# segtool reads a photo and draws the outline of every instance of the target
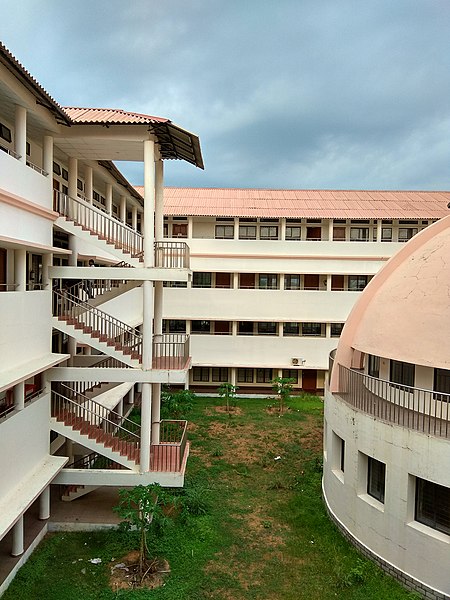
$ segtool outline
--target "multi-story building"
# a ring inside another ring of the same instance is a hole
[[[183,384],[190,364],[187,335],[162,332],[162,281],[187,281],[190,275],[188,247],[184,241],[163,241],[163,159],[182,159],[202,168],[202,159],[198,138],[163,118],[112,110],[61,108],[4,46],[0,47],[0,442],[0,540],[7,541],[14,556],[27,555],[46,529],[30,523],[38,502],[40,520],[50,517],[50,483],[64,484],[68,500],[101,485],[131,486],[156,482],[162,485],[182,486],[187,455],[186,422],[160,422],[160,384]],[[143,162],[145,184],[142,196],[131,186],[112,163],[112,159]],[[139,396],[142,420],[140,427],[126,417]],[[0,580],[0,592],[9,582]]]
[[[403,247],[387,264],[366,289],[350,315],[339,342],[325,399],[325,425],[323,493],[329,512],[342,531],[361,551],[370,556],[409,587],[416,589],[426,598],[450,598],[450,573],[448,568],[450,537],[450,341],[449,329],[450,309],[450,215],[428,228]]]
[[[166,282],[164,290],[164,330],[168,333],[185,333],[191,336],[192,367],[188,384],[198,392],[214,393],[221,382],[228,381],[239,386],[239,393],[271,394],[271,380],[278,376],[294,378],[296,391],[323,392],[329,352],[335,347],[348,314],[363,289],[384,263],[419,231],[448,213],[449,193],[427,192],[298,190],[210,189],[165,188],[165,214],[164,235],[171,241],[185,239],[190,249],[192,279],[187,282]]]

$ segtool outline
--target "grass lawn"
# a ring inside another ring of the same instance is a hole
[[[115,598],[169,600],[309,600],[335,598],[358,600],[395,600],[416,598],[359,555],[340,535],[327,516],[321,498],[322,402],[313,396],[291,400],[289,411],[282,416],[267,410],[268,401],[258,399],[240,400],[235,414],[231,418],[221,409],[221,399],[197,399],[193,411],[189,414],[191,449],[186,480],[192,506],[202,507],[206,498],[209,508],[205,514],[193,515],[171,527],[158,542],[156,553],[170,561],[171,573],[164,587],[154,590],[111,591],[106,585],[112,558],[117,560],[132,548],[130,539],[116,532],[50,535],[42,543],[5,594],[2,600],[111,600]],[[87,561],[93,557],[100,557],[103,563],[95,565]]]

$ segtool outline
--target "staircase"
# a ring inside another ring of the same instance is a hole
[[[73,399],[52,390],[52,406],[51,413],[52,429],[87,448],[127,468],[136,469],[140,459],[140,426],[116,413],[104,407],[91,399],[81,402],[83,396],[75,392],[73,394]]]
[[[77,339],[86,342],[91,346],[110,356],[119,360],[132,367],[140,367],[142,360],[142,336],[138,330],[117,319],[73,295],[66,291],[55,290],[53,303],[56,314],[53,321],[56,328]]]
[[[133,266],[139,266],[143,261],[143,236],[128,226],[83,200],[72,198],[61,192],[54,190],[54,210],[61,215],[56,224],[69,233],[77,235],[103,248],[121,260],[126,260]]]
[[[66,466],[65,469],[98,469],[119,470],[124,468],[121,465],[100,455],[97,453],[90,453],[82,458]],[[64,487],[61,493],[61,500],[68,502],[84,496],[100,487],[96,485],[71,484]]]

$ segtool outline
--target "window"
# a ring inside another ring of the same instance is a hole
[[[403,385],[412,387],[414,386],[415,372],[415,366],[412,364],[394,360],[390,360],[390,382],[397,383]]]
[[[238,368],[237,373],[237,379],[238,383],[253,383],[253,369],[249,368]]]
[[[405,242],[412,238],[412,237],[418,233],[418,229],[417,227],[413,228],[409,227],[410,228],[399,228],[398,235],[398,241],[401,242]]]
[[[292,225],[287,225],[286,228],[286,235],[285,233],[286,240],[301,240],[301,226],[299,225],[294,226]]]
[[[277,240],[278,238],[278,226],[273,226],[261,225],[260,228],[260,239],[263,240]]]
[[[254,323],[245,321],[246,322],[239,322],[238,325],[238,335],[253,335],[253,329]]]
[[[283,325],[283,335],[286,336],[298,336],[299,334],[299,323],[297,322],[285,322]]]
[[[302,323],[302,336],[322,336],[324,335],[323,330],[323,324],[319,323]]]
[[[218,239],[233,239],[234,237],[234,225],[216,225],[215,228],[215,238]]]
[[[163,284],[164,287],[175,288],[187,288],[187,282],[168,281],[164,281]]]
[[[271,383],[271,382],[273,378],[273,369],[256,369],[256,382],[259,383]]]
[[[331,290],[334,291],[342,291],[345,289],[344,280],[344,275],[332,275],[331,278]]]
[[[174,223],[172,225],[172,237],[181,238],[187,238],[188,228],[188,224]]]
[[[320,276],[315,274],[305,274],[304,277],[304,289],[307,290],[319,290],[320,288]]]
[[[383,463],[371,457],[368,457],[367,484],[367,494],[384,504],[385,492],[385,479],[386,465]]]
[[[277,323],[275,322],[259,322],[258,324],[257,322],[257,327],[258,335],[277,335]]]
[[[53,173],[57,175],[61,175],[61,168],[59,164],[55,162],[53,162]]]
[[[415,520],[445,534],[450,535],[450,488],[445,487],[416,477],[415,519]]]
[[[294,385],[298,383],[298,370],[294,369],[283,369],[282,372],[282,378],[285,378],[292,379]]]
[[[216,368],[212,368],[212,381],[215,382],[219,382],[221,383],[228,382],[228,368],[222,368],[218,367]]]
[[[344,323],[331,323],[331,337],[340,337],[342,330],[344,326]]]
[[[84,189],[84,184],[82,180],[81,179],[77,179],[77,188],[79,191],[83,191]]]
[[[0,124],[0,137],[4,140],[9,143],[12,141],[11,131],[8,127],[1,123]]]
[[[345,441],[332,430],[332,460],[333,470],[340,471],[343,475],[345,468]]]
[[[300,276],[299,274],[291,275],[293,274],[285,275],[285,284],[284,286],[286,290],[299,290],[300,288]]]
[[[380,362],[380,357],[372,355],[369,355],[368,360],[368,374],[373,377],[379,378]]]
[[[208,320],[196,320],[191,322],[191,333],[196,334],[209,334],[210,332],[210,321]]]
[[[197,288],[210,288],[211,286],[211,273],[201,272],[194,272],[193,274],[192,287]]]
[[[382,241],[392,241],[392,228],[390,227],[382,227],[381,240]]]
[[[255,225],[239,225],[239,239],[256,239],[256,229],[257,229]]]
[[[168,320],[168,329],[169,333],[186,333],[186,321],[182,320]]]
[[[348,278],[348,290],[351,291],[362,291],[366,286],[368,282],[368,276],[364,275],[349,275]]]
[[[67,181],[68,181],[68,170],[63,167],[62,166],[61,172],[62,178]]]
[[[350,230],[350,241],[368,241],[369,239],[369,228],[367,227],[351,227]]]
[[[230,335],[231,333],[231,322],[229,321],[214,321],[214,334],[217,335]]]
[[[216,273],[215,280],[215,287],[218,288],[226,288],[228,289],[232,287],[231,282],[231,273]]]
[[[193,370],[193,381],[202,382],[208,382],[209,380],[209,368],[207,367],[194,367]]]
[[[278,289],[278,274],[259,274],[258,279],[258,289]]]
[[[434,371],[434,391],[443,393],[444,394],[450,394],[450,371],[448,370],[436,368]],[[438,395],[434,394],[435,398],[442,401],[449,401],[450,397],[445,396],[437,394]]]
[[[307,227],[306,234],[306,239],[309,240],[313,240],[317,241],[321,240],[322,230],[320,226],[318,227]]]
[[[346,235],[346,228],[344,227],[333,227],[333,241],[345,241]]]
[[[239,276],[239,288],[242,289],[254,289],[255,287],[255,274],[253,273],[240,273]]]

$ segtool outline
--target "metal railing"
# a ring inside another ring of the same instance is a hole
[[[189,268],[190,260],[190,253],[189,246],[184,242],[160,241],[154,243],[155,255],[155,267],[171,269],[178,268],[178,269],[185,268]]]
[[[118,319],[99,309],[91,306],[86,302],[70,294],[66,291],[54,290],[54,300],[53,304],[55,314],[60,320],[64,320],[70,324],[78,325],[87,333],[92,337],[99,337],[100,341],[104,341],[111,344],[118,350],[126,354],[136,353],[136,356],[142,355],[142,334],[135,328],[131,327]]]
[[[74,199],[61,192],[54,190],[54,210],[63,216],[89,231],[94,233],[101,239],[113,244],[117,247],[135,257],[139,255],[143,252],[143,236],[125,224],[98,209],[94,206],[81,199]]]
[[[140,448],[140,426],[133,422],[125,419],[116,413],[101,405],[93,400],[88,399],[83,403],[67,397],[55,391],[52,391],[51,416],[71,427],[79,425],[80,420],[92,426],[97,429],[99,435],[106,433],[120,440],[123,444],[130,443],[136,448]],[[116,415],[123,421],[122,424],[115,422]],[[79,395],[75,393],[73,397],[80,400]]]
[[[42,168],[38,166],[31,162],[32,161],[27,160],[26,163],[26,165],[34,170],[39,173],[46,177],[50,174]]]
[[[2,145],[0,145],[0,150],[11,156],[16,159],[19,160],[23,157],[22,156],[14,151]]]
[[[19,285],[18,283],[0,283],[0,291],[15,291],[16,289]]]
[[[184,369],[188,363],[189,359],[189,336],[185,334],[162,334],[153,336],[153,368],[160,369]]]
[[[339,364],[339,392],[334,393],[353,407],[386,422],[391,423],[427,434],[442,437],[450,438],[450,394],[406,386],[372,377],[362,372],[350,369]]]
[[[93,452],[69,464],[64,467],[66,469],[114,469],[121,470],[126,469],[122,465],[104,456],[97,453]]]
[[[151,470],[161,472],[180,471],[182,466],[186,451],[187,437],[187,421],[182,420],[178,421],[174,420],[163,420],[160,424],[160,440],[159,444],[152,444],[151,451],[152,461],[151,466]]]

